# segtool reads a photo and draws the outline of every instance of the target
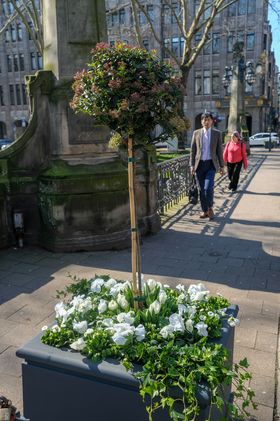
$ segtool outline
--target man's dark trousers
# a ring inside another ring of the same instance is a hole
[[[212,160],[208,160],[204,161],[200,160],[199,164],[196,171],[196,175],[199,186],[200,192],[200,197],[201,207],[203,212],[207,212],[209,208],[213,208],[214,186],[214,180],[216,171],[214,166]]]

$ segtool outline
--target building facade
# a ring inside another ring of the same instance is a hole
[[[25,75],[29,75],[34,73],[43,67],[41,54],[36,49],[34,44],[20,19],[14,19],[6,28],[1,35],[0,48],[0,138],[7,138],[14,140],[19,136],[28,124],[29,114],[25,84]],[[1,0],[0,7],[0,27],[3,28],[9,18],[14,12],[13,4],[6,0]],[[28,22],[31,28],[32,28],[32,22]],[[37,4],[39,9],[39,0]]]
[[[251,86],[247,83],[245,89],[245,110],[249,134],[269,130],[271,109],[275,101],[273,95],[277,93],[276,80],[275,75],[277,71],[274,54],[271,50],[272,38],[271,27],[268,20],[268,3],[264,0],[238,0],[230,6],[226,8],[216,16],[208,41],[191,68],[186,89],[185,112],[191,122],[191,130],[200,127],[200,115],[205,109],[210,110],[217,116],[217,125],[221,131],[226,131],[229,111],[230,87],[226,90],[223,85],[223,78],[226,66],[231,66],[233,62],[233,48],[236,41],[243,41],[245,61],[253,61],[254,65],[261,65],[261,72],[257,75],[255,84]],[[152,0],[142,3],[145,10],[154,26],[154,34],[151,30],[145,14],[142,10],[137,11],[138,19],[144,46],[148,49],[156,49],[159,57],[163,60],[172,61],[160,45],[167,45],[178,58],[183,55],[184,39],[179,30],[179,26],[175,14],[171,12],[166,1],[158,0]],[[107,0],[107,20],[109,44],[114,44],[118,39],[131,44],[136,44],[136,37],[134,26],[133,10],[129,1],[121,0]],[[188,5],[188,26],[192,23],[200,2],[191,0]],[[180,2],[175,0],[169,3],[180,20]],[[194,42],[198,42],[202,35],[197,32]],[[204,18],[206,19],[210,9],[205,9]],[[156,41],[157,37],[161,43]]]

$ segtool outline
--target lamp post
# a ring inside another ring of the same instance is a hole
[[[240,132],[242,137],[246,143],[247,150],[249,150],[248,133],[245,111],[244,102],[245,82],[247,82],[250,86],[254,84],[256,80],[256,74],[252,60],[245,63],[243,48],[244,50],[244,43],[241,41],[237,41],[233,47],[233,65],[230,67],[225,67],[225,73],[223,77],[223,85],[226,89],[231,85],[230,107],[227,132],[231,133],[236,130]]]

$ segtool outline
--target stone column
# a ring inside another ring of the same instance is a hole
[[[241,120],[244,113],[244,70],[245,66],[243,52],[243,43],[236,43],[235,47],[234,56],[234,61],[232,73],[231,89],[230,106],[228,126],[228,133],[231,133],[236,130],[240,131],[242,123]]]
[[[54,74],[57,80],[72,79],[77,70],[84,68],[89,59],[90,51],[96,43],[107,40],[105,5],[104,0],[81,0],[77,1],[69,0],[49,0],[43,3],[43,21],[44,43],[44,70],[51,70]]]
[[[93,118],[82,114],[77,115],[69,108],[69,102],[73,95],[71,88],[74,74],[86,67],[86,63],[90,60],[90,52],[97,42],[106,41],[107,35],[105,9],[105,2],[101,0],[49,0],[43,3],[43,19],[44,49],[43,58],[45,71],[52,71],[55,77],[55,86],[50,99],[50,134],[52,154],[60,158],[80,163],[80,157],[84,162],[84,156],[93,163],[106,160],[116,156],[108,150],[107,143],[109,132],[107,128],[95,125]]]

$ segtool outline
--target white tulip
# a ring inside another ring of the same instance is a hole
[[[158,297],[158,300],[160,304],[164,304],[165,303],[167,299],[167,295],[164,290],[160,290]]]
[[[115,333],[112,337],[112,339],[116,344],[120,346],[125,345],[127,339],[121,334],[117,332],[118,333]]]
[[[134,332],[136,336],[136,340],[140,342],[144,340],[145,338],[145,332],[146,334],[145,327],[141,324],[136,327]]]
[[[188,319],[185,323],[186,330],[190,333],[194,332],[193,331],[193,321],[190,319]]]
[[[134,323],[135,318],[129,313],[126,313],[122,312],[124,313],[120,313],[117,315],[117,319],[119,323],[128,323],[130,325]]]
[[[108,308],[112,311],[116,310],[118,307],[118,305],[116,301],[112,300],[111,300],[108,305]]]
[[[204,322],[200,322],[196,324],[195,327],[197,329],[198,333],[199,336],[203,336],[207,337],[208,335],[207,326],[208,328],[207,324],[203,323]]]
[[[79,333],[82,334],[84,334],[86,331],[88,327],[87,321],[83,321],[79,322],[73,322],[73,330],[74,330]]]
[[[98,306],[98,310],[99,314],[100,314],[104,313],[107,309],[107,301],[103,299],[101,299]]]
[[[181,316],[185,313],[187,312],[187,308],[186,306],[182,304],[178,304],[178,311],[180,316]]]
[[[239,326],[240,324],[240,323],[239,319],[235,318],[232,315],[230,318],[229,316],[228,323],[231,327]]]
[[[122,309],[126,309],[129,305],[129,304],[124,295],[120,294],[117,296],[117,300],[116,300],[118,304],[119,304]]]
[[[185,286],[181,284],[178,284],[176,287],[176,288],[179,292],[184,293],[185,291]]]
[[[153,279],[149,279],[144,283],[148,286],[151,291],[155,289],[159,283],[155,280]]]
[[[84,342],[83,338],[79,338],[79,339],[75,341],[71,344],[70,345],[71,348],[77,351],[80,351],[84,349],[86,345],[85,340]]]
[[[165,326],[159,331],[161,332],[159,332],[162,337],[166,339],[167,338],[171,335],[173,335],[174,330],[173,326],[169,325]]]
[[[149,307],[148,309],[151,314],[152,312],[156,314],[159,314],[161,307],[161,305],[159,301],[155,300]]]
[[[115,279],[111,278],[107,281],[106,281],[104,285],[106,289],[110,289],[117,284],[117,281]]]
[[[191,301],[201,301],[208,297],[209,292],[202,283],[200,283],[196,285],[194,284],[190,285],[188,289],[188,293]]]
[[[94,329],[90,328],[88,328],[84,334],[84,336],[88,336],[92,334],[94,331]]]
[[[108,327],[112,327],[114,323],[112,318],[106,318],[102,320],[102,324]]]
[[[91,288],[90,288],[92,292],[96,293],[100,293],[101,291],[101,289],[104,284],[104,280],[101,278],[96,278],[91,284]]]
[[[184,320],[183,320],[182,316],[176,313],[173,313],[169,318],[170,325],[173,326],[174,331],[177,331],[184,332],[185,328],[184,324]]]

